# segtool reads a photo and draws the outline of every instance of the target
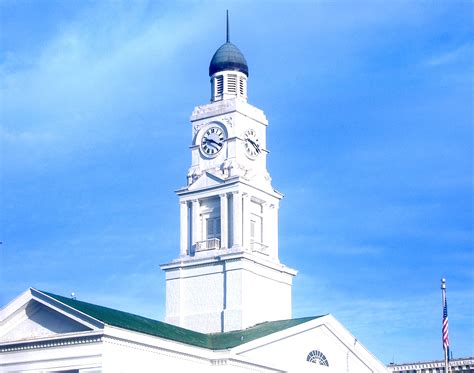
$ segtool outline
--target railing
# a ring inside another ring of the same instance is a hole
[[[220,249],[220,239],[216,238],[212,238],[207,240],[196,242],[196,252]]]
[[[265,255],[268,255],[267,248],[268,250],[268,246],[256,241],[251,241],[250,246],[252,251],[261,253]]]

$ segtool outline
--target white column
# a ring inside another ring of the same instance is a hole
[[[221,243],[220,247],[223,248],[228,248],[228,204],[227,195],[225,192],[224,194],[220,194],[220,212],[221,234]]]
[[[250,198],[249,194],[245,193],[243,193],[243,198],[242,200],[243,204],[242,208],[243,212],[243,235],[242,233],[243,239],[243,245],[247,250],[251,250],[250,237]]]
[[[233,203],[232,207],[233,219],[233,247],[240,247],[242,244],[242,207],[241,194],[238,192],[232,192]]]
[[[272,249],[273,251],[271,240],[271,229],[270,212],[269,205],[267,202],[263,202],[262,205],[262,241],[263,245],[267,246],[266,251],[266,252],[269,256],[274,257],[273,253]]]
[[[196,199],[192,201],[192,243],[195,244],[201,240],[200,215],[199,201],[200,200]]]
[[[270,213],[269,215],[271,227],[271,232],[270,230],[271,237],[270,241],[272,253],[270,255],[275,258],[278,259],[278,206],[277,204],[273,204],[271,205],[270,206]]]
[[[188,218],[189,220],[188,213],[188,205],[187,201],[181,201],[180,204],[180,256],[184,256],[188,254],[188,245],[189,241],[188,239],[189,233]]]

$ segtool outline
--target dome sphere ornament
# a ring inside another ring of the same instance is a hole
[[[245,58],[241,51],[233,44],[229,42],[226,42],[216,51],[211,60],[209,68],[209,76],[212,76],[217,73],[223,71],[236,71],[240,72],[244,74],[248,77],[248,66]]]
[[[240,72],[244,74],[248,77],[248,67],[247,62],[240,49],[230,42],[229,31],[229,25],[228,10],[226,16],[226,41],[214,54],[211,60],[209,68],[209,76],[213,76],[215,74],[219,72],[226,71],[236,71]]]

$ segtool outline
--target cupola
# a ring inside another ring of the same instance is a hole
[[[229,37],[229,29],[228,12],[227,14],[227,34],[226,42],[214,53],[209,66],[209,75],[211,79],[211,101],[213,102],[236,97],[247,101],[247,89],[248,67],[246,60],[244,56],[237,46],[231,43]]]

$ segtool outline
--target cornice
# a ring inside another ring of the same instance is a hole
[[[0,353],[13,352],[23,350],[33,350],[47,348],[64,346],[81,344],[98,343],[103,341],[104,332],[92,332],[94,333],[87,332],[87,334],[81,336],[78,332],[73,335],[67,336],[57,336],[45,338],[10,342],[0,344]]]
[[[212,255],[204,257],[196,257],[176,258],[173,262],[159,265],[162,270],[178,269],[188,267],[204,267],[210,264],[215,264],[244,261],[253,262],[263,266],[292,276],[296,275],[297,271],[280,263],[278,263],[262,258],[251,252],[246,251],[241,248],[237,249],[229,249],[213,251]]]
[[[441,368],[445,366],[445,363],[442,359],[437,361],[432,361],[418,362],[399,364],[393,364],[387,366],[389,370],[395,372],[399,371],[419,369],[428,368],[436,368],[441,367]],[[454,367],[468,365],[474,365],[474,358],[461,358],[457,359],[453,359],[449,361],[449,366]]]
[[[259,191],[259,192],[264,194],[281,200],[284,196],[282,193],[272,187],[271,184],[263,188],[259,185],[255,185],[251,182],[240,176],[234,176],[223,180],[222,184],[215,185],[203,187],[198,189],[194,189],[190,190],[188,185],[174,191],[180,197],[184,199],[188,198],[189,199],[196,194],[199,199],[199,194],[206,195],[206,193],[212,193],[219,189],[223,189],[223,192],[233,192],[232,188],[239,185],[243,185],[248,188]],[[243,189],[242,192],[246,192]]]
[[[176,345],[180,343],[173,341],[175,345],[172,348],[149,343],[145,342],[146,341],[141,342],[135,339],[129,339],[117,336],[105,335],[104,338],[104,342],[111,344],[142,351],[156,353],[177,359],[207,364],[210,362],[210,358],[204,354],[200,354],[200,349],[194,348],[192,353],[177,349],[176,350]],[[159,341],[160,337],[153,337],[157,343]]]
[[[263,111],[245,101],[234,98],[213,102],[195,107],[190,117],[190,121],[193,122],[204,120],[213,117],[222,116],[236,112],[263,124],[268,126],[268,121]]]

